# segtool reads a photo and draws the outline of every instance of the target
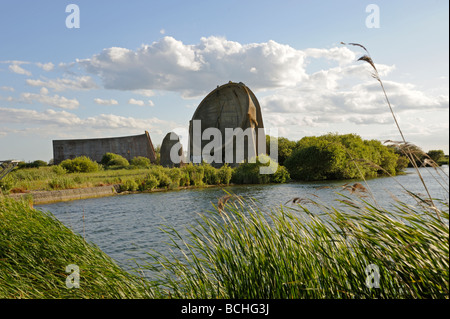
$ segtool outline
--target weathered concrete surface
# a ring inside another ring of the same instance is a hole
[[[162,142],[160,152],[160,165],[167,167],[180,167],[185,161],[183,157],[183,149],[177,134],[173,132],[167,133]],[[175,153],[172,161],[171,155],[171,151],[173,147]]]
[[[79,156],[86,156],[95,161],[100,162],[104,154],[109,152],[121,155],[129,161],[133,158],[138,156],[142,156],[150,159],[151,162],[155,162],[156,158],[155,151],[149,134],[146,130],[144,134],[133,136],[106,138],[84,139],[62,140],[53,140],[53,152],[54,164],[58,164],[66,159],[72,159]]]
[[[117,194],[116,187],[112,185],[107,186],[102,186],[85,188],[73,189],[58,190],[50,191],[36,191],[27,193],[15,194],[10,194],[9,196],[16,199],[25,198],[31,198],[34,205],[52,203],[57,202],[100,197],[111,196]]]
[[[260,105],[256,97],[250,89],[242,83],[235,83],[230,81],[229,83],[219,86],[205,97],[199,105],[194,114],[190,122],[189,131],[189,160],[195,162],[199,160],[193,157],[198,153],[198,146],[195,146],[195,141],[200,139],[193,130],[194,120],[201,120],[201,125],[200,136],[208,128],[217,128],[221,131],[222,145],[222,159],[221,163],[210,163],[214,166],[218,167],[222,166],[225,161],[225,154],[226,149],[233,149],[234,158],[236,155],[236,144],[234,139],[226,139],[225,129],[229,128],[233,129],[240,128],[245,131],[248,128],[254,128],[256,133],[252,135],[254,154],[259,154],[258,135],[260,134],[259,129],[264,133],[264,128]],[[201,151],[210,141],[208,140],[201,140]],[[245,150],[245,159],[248,159],[247,142],[244,144]],[[229,166],[235,166],[237,162],[231,162]]]

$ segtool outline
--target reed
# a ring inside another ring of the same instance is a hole
[[[154,297],[153,292],[145,282],[140,278],[130,274],[123,270],[109,257],[96,246],[85,241],[81,235],[73,233],[50,214],[33,209],[27,202],[14,200],[0,195],[0,298],[37,298],[41,299],[66,298],[147,298]],[[66,280],[70,273],[66,273],[66,267],[71,264],[78,265],[80,272],[79,288],[67,288]]]
[[[398,122],[396,116],[389,99],[385,88],[375,64],[369,52],[366,47],[358,43],[347,43],[341,42],[341,44],[346,45],[356,46],[362,48],[367,54],[362,56],[357,61],[363,61],[367,63],[372,67],[373,71],[371,75],[375,79],[379,82],[381,88],[384,95],[385,99],[393,118],[398,131],[400,134],[402,141],[400,142],[395,142],[400,148],[404,155],[406,155],[410,162],[414,167],[425,190],[428,196],[427,200],[433,208],[435,206],[434,201],[424,180],[417,164],[418,159],[416,155],[412,149],[418,149],[411,146],[415,146],[407,141],[406,140]],[[435,162],[427,155],[427,161]],[[435,215],[439,218],[441,216]],[[391,141],[385,141],[388,142],[393,142]],[[447,192],[448,194],[448,187]]]
[[[145,267],[154,271],[160,294],[177,298],[409,298],[449,298],[448,203],[436,212],[427,208],[416,208],[397,201],[395,209],[385,210],[353,197],[342,196],[339,202],[341,206],[329,207],[311,199],[293,207],[281,206],[271,211],[264,211],[256,201],[229,194],[220,200],[217,208],[201,216],[201,221],[188,228],[189,236],[183,236],[171,227],[164,228],[171,239],[173,253],[169,256],[158,253],[150,253],[154,261]],[[378,267],[380,274],[379,288],[370,287],[366,284],[371,275],[366,271],[370,265]]]

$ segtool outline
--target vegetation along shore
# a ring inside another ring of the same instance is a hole
[[[411,163],[397,145],[386,145],[374,140],[364,140],[354,134],[339,135],[334,133],[317,137],[306,137],[296,142],[282,137],[277,138],[279,164],[276,174],[259,175],[259,166],[264,165],[257,159],[255,163],[243,163],[234,169],[226,165],[220,168],[215,168],[206,163],[199,165],[188,164],[181,167],[166,168],[152,163],[145,157],[134,158],[129,162],[118,154],[106,153],[101,163],[96,163],[85,157],[81,157],[65,161],[58,165],[50,165],[40,160],[28,163],[21,162],[17,168],[0,182],[0,187],[3,194],[15,197],[35,197],[35,204],[89,197],[106,196],[117,193],[168,190],[192,187],[200,187],[241,184],[282,183],[290,181],[302,181],[363,178],[371,178],[379,176],[395,176]],[[426,153],[415,147],[413,150],[417,161],[444,164],[448,159],[439,149]],[[61,192],[56,191],[82,188],[86,190],[81,197],[80,192],[67,192],[66,197],[61,197]],[[111,186],[111,192],[105,190],[102,195],[94,188]],[[49,192],[47,198],[42,197],[42,192]],[[273,138],[268,136],[267,143]]]

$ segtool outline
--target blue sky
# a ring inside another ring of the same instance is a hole
[[[449,34],[448,1],[149,1],[1,1],[0,6],[0,159],[47,160],[52,158],[52,139],[122,136],[149,132],[156,146],[168,131],[186,127],[199,103],[214,88],[229,81],[243,82],[255,93],[261,104],[265,126],[278,128],[279,135],[297,140],[305,136],[325,134],[329,132],[356,133],[365,139],[396,140],[400,138],[376,81],[370,77],[370,66],[355,61],[364,53],[356,47],[342,46],[340,42],[358,42],[367,47],[378,68],[407,140],[425,149],[442,149],[448,154],[448,88]],[[80,10],[80,28],[66,28],[66,5],[77,4]],[[370,3],[379,7],[380,28],[367,28],[365,19],[372,13],[365,10]]]

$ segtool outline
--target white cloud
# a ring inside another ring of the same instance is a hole
[[[148,105],[152,107],[155,106],[154,102],[152,100],[148,100]]]
[[[245,83],[254,91],[301,87],[319,89],[318,85],[324,85],[328,89],[337,88],[338,82],[344,78],[348,80],[356,78],[358,81],[371,79],[366,63],[355,64],[357,54],[344,46],[327,49],[319,49],[313,48],[301,50],[271,40],[267,42],[243,44],[220,37],[202,37],[197,45],[189,45],[168,36],[158,41],[135,50],[116,47],[107,48],[88,59],[76,60],[87,72],[99,76],[105,88],[110,89],[140,91],[147,90],[177,91],[185,98],[204,96],[218,85],[232,81]],[[379,72],[383,76],[394,70],[396,66],[377,65]],[[307,71],[311,62],[319,63],[317,72],[311,73]]]
[[[90,58],[76,61],[88,72],[97,75],[101,78],[105,88],[111,89],[128,90],[146,89],[175,91],[180,92],[185,96],[197,96],[205,94],[217,85],[225,83],[230,80],[247,83],[254,89],[292,86],[307,78],[304,65],[305,53],[289,46],[270,41],[263,43],[253,43],[244,45],[218,37],[201,38],[200,43],[196,45],[187,45],[171,37],[166,37],[149,45],[144,45],[136,51],[116,47],[108,48]],[[347,48],[338,48],[337,52],[343,51],[348,52]]]
[[[37,63],[36,65],[45,71],[50,71],[54,69],[54,64],[50,62],[44,64],[42,63]]]
[[[64,110],[60,111],[49,109],[41,112],[29,109],[9,108],[0,107],[0,119],[3,135],[5,135],[12,130],[6,126],[15,123],[23,125],[21,129],[15,129],[15,132],[20,132],[30,134],[38,131],[45,135],[54,136],[63,136],[92,137],[92,134],[100,134],[104,136],[109,133],[116,137],[119,134],[128,135],[146,131],[147,129],[152,135],[161,135],[166,133],[172,129],[181,126],[173,121],[166,121],[156,118],[137,118],[114,115],[115,114],[102,114],[85,118],[81,118],[75,114]],[[32,131],[27,128],[30,124],[35,126]]]
[[[30,76],[33,74],[29,71],[24,69],[20,66],[17,64],[12,64],[9,66],[9,70],[17,74],[25,75]]]
[[[37,87],[40,86],[44,86],[52,89],[56,91],[77,90],[86,90],[95,89],[99,87],[97,85],[94,81],[90,76],[77,76],[72,79],[70,78],[62,78],[47,80],[49,79],[40,80],[42,79],[27,79],[26,82],[28,85]]]
[[[21,101],[28,103],[32,103],[37,102],[48,106],[66,109],[74,109],[78,108],[79,104],[78,99],[69,99],[65,97],[57,95],[49,96],[47,88],[42,88],[39,94],[33,93],[25,92],[21,94]]]
[[[133,98],[130,98],[128,102],[130,104],[141,106],[144,106],[145,104],[145,102],[141,100],[137,100]]]
[[[141,89],[139,90],[134,90],[133,93],[139,94],[147,97],[151,97],[155,95],[155,92],[152,90]]]
[[[118,105],[118,101],[114,99],[105,99],[95,98],[94,101],[96,104],[103,105]]]
[[[16,90],[12,87],[7,86],[4,86],[0,87],[1,90],[6,91],[13,92]]]

